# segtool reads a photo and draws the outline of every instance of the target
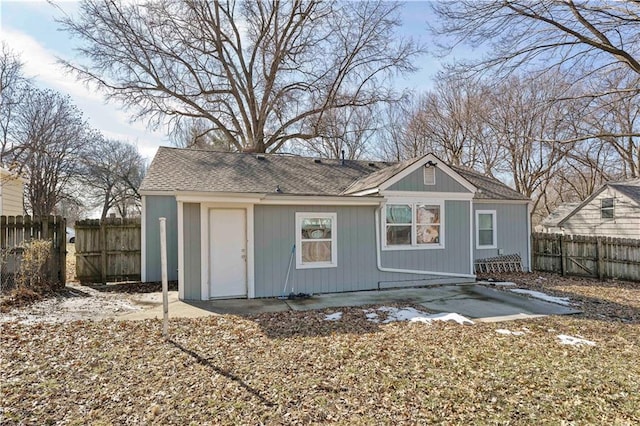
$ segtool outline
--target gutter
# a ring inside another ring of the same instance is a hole
[[[381,204],[375,211],[375,220],[376,252],[376,264],[379,271],[383,272],[400,273],[404,273],[420,275],[438,276],[445,277],[470,278],[475,279],[477,275],[433,271],[400,269],[383,267],[381,260],[381,227],[380,212],[382,208]]]

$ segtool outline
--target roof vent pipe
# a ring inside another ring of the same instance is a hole
[[[343,150],[345,149],[341,150],[341,165],[344,165],[345,163],[345,150]]]

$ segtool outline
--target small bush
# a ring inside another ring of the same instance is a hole
[[[36,293],[41,294],[47,293],[53,290],[57,287],[58,283],[50,278],[49,273],[49,268],[52,256],[52,242],[48,240],[32,240],[25,245],[19,269],[16,275],[16,287],[31,290]]]

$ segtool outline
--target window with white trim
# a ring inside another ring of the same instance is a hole
[[[384,245],[386,249],[439,248],[444,248],[443,206],[442,202],[423,201],[425,202],[397,203],[389,203],[385,205],[385,213],[384,228],[385,238]]]
[[[497,226],[496,217],[496,210],[476,210],[476,248],[481,249],[486,249],[497,248],[497,235],[496,230]]]
[[[604,219],[613,219],[615,216],[614,198],[603,198],[605,199],[601,199],[601,218]]]
[[[296,269],[337,267],[337,241],[336,237],[337,223],[337,213],[320,213],[298,212],[295,214],[296,226]]]

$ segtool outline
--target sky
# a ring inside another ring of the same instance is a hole
[[[150,160],[159,146],[168,146],[170,142],[166,135],[166,129],[154,130],[148,128],[145,122],[131,122],[130,118],[131,114],[124,110],[116,103],[106,103],[101,93],[86,87],[67,74],[57,62],[57,57],[68,59],[74,58],[73,41],[67,33],[61,31],[55,20],[65,13],[72,15],[76,12],[79,3],[72,1],[57,1],[57,8],[43,0],[0,0],[0,40],[5,40],[13,50],[20,54],[26,75],[39,87],[52,89],[70,95],[74,104],[82,111],[92,127],[98,130],[108,138],[123,140],[136,145],[141,154]],[[427,32],[427,21],[430,17],[428,3],[419,1],[406,3],[402,13],[403,25],[401,31],[404,35],[413,37],[429,46],[429,36]],[[416,62],[419,71],[405,78],[398,78],[395,84],[400,89],[424,90],[430,88],[432,84],[431,77],[439,70],[440,64],[437,58],[426,55]]]

